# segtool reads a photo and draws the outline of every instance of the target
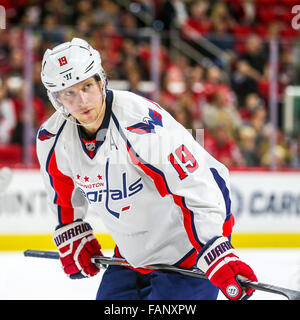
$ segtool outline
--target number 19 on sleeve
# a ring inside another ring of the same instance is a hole
[[[171,163],[178,174],[180,179],[182,180],[188,176],[188,174],[194,172],[199,166],[196,160],[189,150],[187,148],[185,145],[182,145],[176,149],[175,152],[176,155],[179,160],[179,163],[176,159],[176,158],[172,152],[168,157],[168,159]]]

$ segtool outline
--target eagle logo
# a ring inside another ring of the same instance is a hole
[[[41,129],[38,134],[38,139],[42,141],[47,140],[55,136],[57,134],[53,134],[51,133],[45,129]]]
[[[162,118],[161,114],[154,110],[149,108],[149,117],[144,117],[143,121],[128,127],[126,129],[132,132],[139,134],[155,133],[155,126],[163,126],[162,122]]]

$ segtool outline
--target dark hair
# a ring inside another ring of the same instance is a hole
[[[101,81],[101,79],[99,75],[97,73],[96,75],[95,73],[94,78],[97,82],[100,81]]]

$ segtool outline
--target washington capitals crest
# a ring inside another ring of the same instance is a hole
[[[57,134],[53,134],[51,133],[45,129],[41,129],[38,134],[38,139],[42,141],[47,140],[55,136]]]
[[[132,132],[139,134],[155,133],[155,126],[163,126],[162,122],[162,118],[161,114],[154,110],[149,108],[149,117],[144,117],[143,121],[128,127],[126,129]]]

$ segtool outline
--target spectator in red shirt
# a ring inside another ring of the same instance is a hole
[[[254,110],[258,107],[264,107],[264,102],[262,98],[256,93],[252,92],[254,93],[251,93],[246,96],[244,105],[239,109],[239,113],[242,120],[248,122],[246,121],[250,121],[250,119]]]
[[[225,93],[227,103],[231,103],[235,102],[235,96],[233,91],[229,85],[225,83],[223,75],[219,67],[215,66],[210,66],[207,70],[205,77],[204,86],[204,90],[206,97],[208,101],[212,98],[215,93],[221,91]]]
[[[189,11],[189,17],[182,26],[182,32],[184,36],[188,39],[197,40],[201,36],[206,35],[211,29],[211,19],[207,16],[207,11],[209,7],[209,2],[204,0],[197,0],[199,1],[194,1],[190,4]]]
[[[229,129],[227,125],[223,123],[219,123],[216,127],[212,132],[212,136],[205,136],[205,143],[204,147],[209,153],[219,161],[229,168],[241,166],[245,165],[244,159],[238,145],[235,141],[230,135]]]

